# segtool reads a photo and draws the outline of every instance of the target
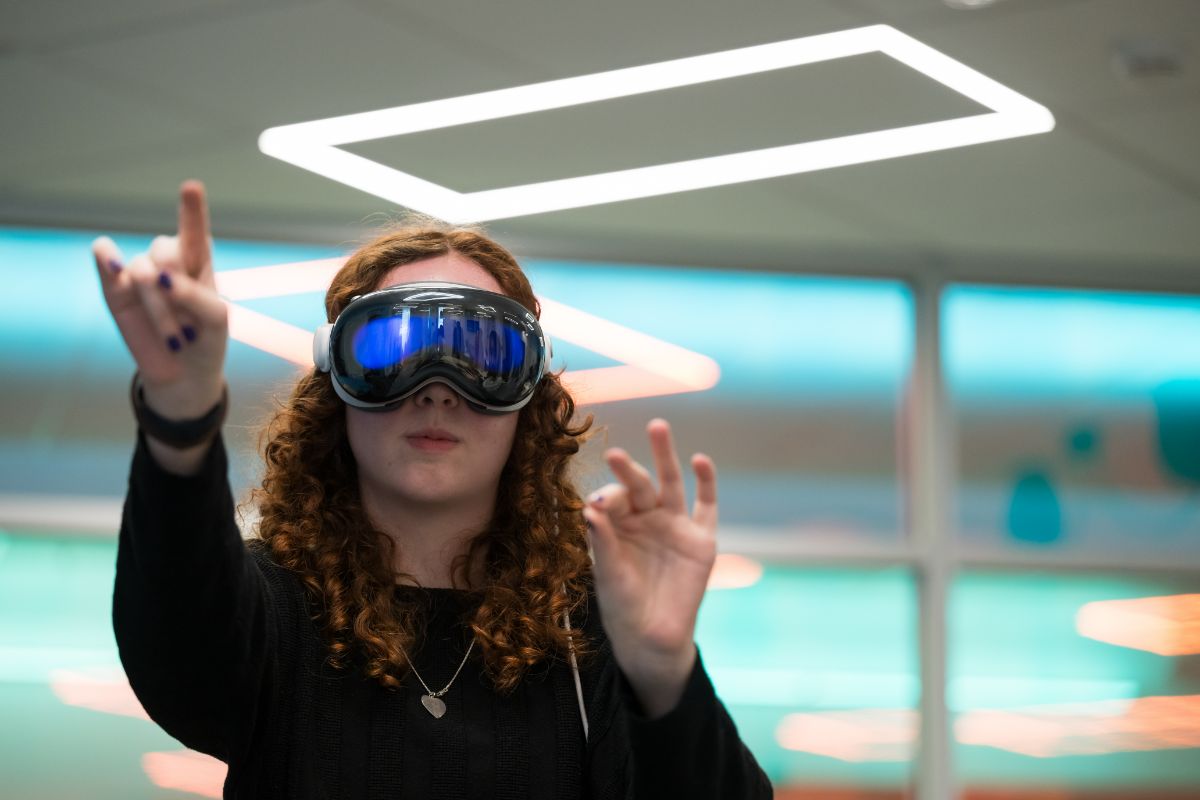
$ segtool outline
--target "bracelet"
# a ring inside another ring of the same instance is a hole
[[[168,420],[148,407],[145,402],[140,374],[135,372],[131,386],[131,402],[135,418],[140,428],[146,435],[174,448],[183,449],[204,443],[220,429],[225,419],[228,409],[228,385],[223,386],[221,398],[215,406],[204,415],[198,418],[185,420]]]

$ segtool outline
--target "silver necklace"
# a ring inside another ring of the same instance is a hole
[[[404,648],[400,645],[401,650],[407,660],[412,671],[427,693],[421,697],[421,703],[428,712],[435,718],[439,719],[446,713],[446,705],[440,698],[447,693],[465,665],[475,642],[475,637],[473,636],[462,661],[451,679],[440,691],[434,692],[418,673],[412,660],[408,655]]]

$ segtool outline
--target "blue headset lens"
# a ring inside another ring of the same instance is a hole
[[[399,316],[378,317],[370,319],[354,333],[352,348],[355,361],[365,370],[385,370],[402,369],[409,359],[449,358],[491,376],[508,374],[524,365],[526,350],[524,333],[508,323],[445,315],[437,317],[405,313]]]

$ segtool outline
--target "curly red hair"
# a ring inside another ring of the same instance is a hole
[[[356,464],[347,439],[344,403],[335,395],[329,375],[313,370],[301,378],[263,432],[266,473],[252,496],[261,516],[258,534],[280,565],[298,574],[314,604],[314,618],[323,627],[333,665],[344,669],[353,655],[362,655],[367,676],[395,689],[410,668],[403,651],[413,652],[422,609],[403,606],[394,598],[393,539],[370,523],[359,496]],[[481,557],[485,566],[484,586],[466,586],[479,594],[480,602],[471,622],[486,673],[498,691],[511,692],[532,665],[567,654],[569,637],[579,656],[588,650],[581,631],[562,628],[564,613],[573,613],[586,602],[590,571],[581,499],[568,475],[569,459],[579,451],[593,420],[575,421],[575,404],[556,374],[547,374],[539,384],[532,400],[520,411],[514,444],[500,479],[492,523],[471,541],[468,551],[455,560],[452,573],[467,575],[466,565]],[[331,283],[324,305],[331,322],[354,296],[377,289],[383,276],[396,266],[454,252],[473,260],[496,279],[504,293],[540,316],[540,307],[527,278],[511,253],[477,230],[426,221],[386,233],[353,253]]]

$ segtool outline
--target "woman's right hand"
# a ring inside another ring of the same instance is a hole
[[[105,301],[140,372],[146,404],[163,418],[181,420],[201,417],[220,401],[224,387],[224,360],[228,336],[228,309],[215,290],[208,216],[204,187],[199,181],[187,181],[181,186],[178,236],[160,236],[153,240],[150,250],[125,263],[115,243],[107,237],[97,238],[92,247]]]

